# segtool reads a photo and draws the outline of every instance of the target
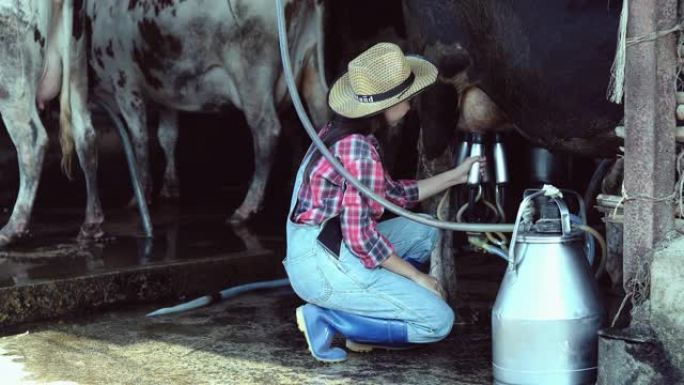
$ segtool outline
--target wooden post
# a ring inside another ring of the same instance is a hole
[[[625,203],[623,282],[626,292],[636,295],[635,309],[639,309],[648,295],[648,280],[654,249],[673,227],[672,201],[660,199],[672,194],[674,186],[675,148],[675,78],[676,62],[675,33],[638,43],[627,45],[625,81],[625,170],[624,187],[629,198]],[[677,0],[629,0],[628,39],[652,34],[656,31],[670,29],[677,21]],[[648,323],[648,310],[633,313],[632,327]]]
[[[456,305],[458,296],[457,285],[456,268],[454,259],[453,240],[453,232],[441,230],[439,240],[437,245],[433,251],[430,261],[430,275],[434,276],[440,282],[447,293],[448,297],[448,301],[452,307]],[[453,156],[449,148],[439,157],[428,161],[422,149],[422,141],[418,145],[419,157],[418,178],[422,179],[444,171],[453,166]],[[436,216],[437,207],[443,195],[439,194],[423,203],[423,211]],[[451,211],[448,201],[443,207],[443,213],[448,213]]]

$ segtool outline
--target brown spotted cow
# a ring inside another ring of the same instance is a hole
[[[159,140],[168,161],[162,194],[173,194],[177,187],[174,153],[177,136],[177,111],[217,112],[231,105],[243,110],[254,140],[255,172],[246,197],[232,217],[233,222],[242,222],[259,210],[274,156],[274,148],[281,131],[277,110],[289,99],[283,75],[279,53],[275,6],[274,0],[98,0],[88,2],[87,11],[91,36],[90,62],[96,78],[95,95],[121,112],[131,132],[143,184],[149,197],[151,183],[148,150],[147,112],[157,109],[160,114]],[[288,0],[286,4],[288,36],[294,70],[304,97],[316,124],[321,124],[327,116],[326,96],[327,90],[322,70],[323,45],[322,24],[322,0]]]
[[[60,95],[61,142],[65,169],[69,170],[69,162],[74,146],[84,172],[88,194],[85,220],[79,237],[96,238],[102,234],[100,226],[104,218],[97,192],[95,135],[87,108],[87,75],[85,71],[87,58],[85,50],[81,0],[0,0],[0,114],[17,151],[20,180],[18,193],[14,208],[8,223],[0,231],[0,247],[4,247],[27,234],[48,141],[46,132],[38,112],[50,100]]]

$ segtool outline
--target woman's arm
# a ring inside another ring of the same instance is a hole
[[[423,273],[418,270],[412,265],[393,253],[390,257],[384,260],[380,265],[384,268],[394,273],[405,277],[413,281],[443,298],[446,298],[446,293],[439,283],[436,278]]]
[[[472,165],[476,162],[480,162],[480,170],[484,170],[486,163],[486,159],[483,157],[469,157],[457,167],[431,177],[424,179],[418,181],[419,196],[417,200],[422,201],[452,186],[464,183],[467,181],[469,171]]]

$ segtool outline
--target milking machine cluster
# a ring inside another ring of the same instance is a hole
[[[488,222],[505,222],[504,206],[505,200],[505,190],[510,181],[507,160],[507,153],[503,139],[503,134],[488,135],[476,133],[465,133],[457,148],[455,159],[455,166],[461,164],[466,158],[476,156],[485,156],[489,161],[484,170],[480,170],[479,163],[474,164],[469,173],[467,183],[467,202],[461,205],[457,213],[457,221],[463,222],[464,217],[473,221],[481,221],[476,215],[476,204],[481,201],[487,210],[491,211],[492,216],[488,217]]]
[[[455,186],[453,201],[456,207],[456,221],[460,223],[468,222],[473,223],[504,223],[506,219],[505,207],[506,191],[510,181],[506,146],[504,142],[503,134],[462,133],[459,143],[455,146],[454,167],[458,166],[470,157],[486,157],[487,163],[483,170],[479,163],[474,163],[469,171],[466,185]],[[505,250],[509,239],[501,232],[483,232],[467,231],[469,241],[477,247],[501,256],[499,251],[487,246],[492,245]],[[439,218],[443,220],[443,205],[450,196],[445,195],[437,211]]]

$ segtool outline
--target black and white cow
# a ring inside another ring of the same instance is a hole
[[[17,151],[20,179],[19,192],[9,221],[0,231],[0,248],[5,246],[27,234],[48,140],[45,129],[38,112],[50,100],[60,95],[61,142],[65,169],[69,170],[69,162],[75,146],[81,166],[84,170],[88,195],[85,220],[79,237],[96,238],[102,234],[100,226],[104,218],[98,196],[96,176],[97,162],[94,132],[87,107],[87,84],[85,43],[82,19],[82,0],[0,0],[0,114]]]
[[[149,196],[151,188],[146,110],[157,109],[160,114],[159,141],[166,155],[167,163],[162,194],[172,195],[177,188],[174,153],[177,136],[177,111],[217,112],[231,105],[243,110],[254,140],[255,172],[246,197],[232,217],[233,222],[243,222],[259,209],[273,160],[275,145],[281,131],[277,111],[288,99],[278,48],[276,14],[273,0],[93,0],[88,3],[87,11],[91,36],[90,63],[97,79],[94,93],[121,112],[132,134],[142,181]],[[321,0],[291,0],[286,2],[286,10],[291,58],[303,95],[316,124],[323,124],[327,114],[326,98],[327,88],[323,74],[323,8]]]

